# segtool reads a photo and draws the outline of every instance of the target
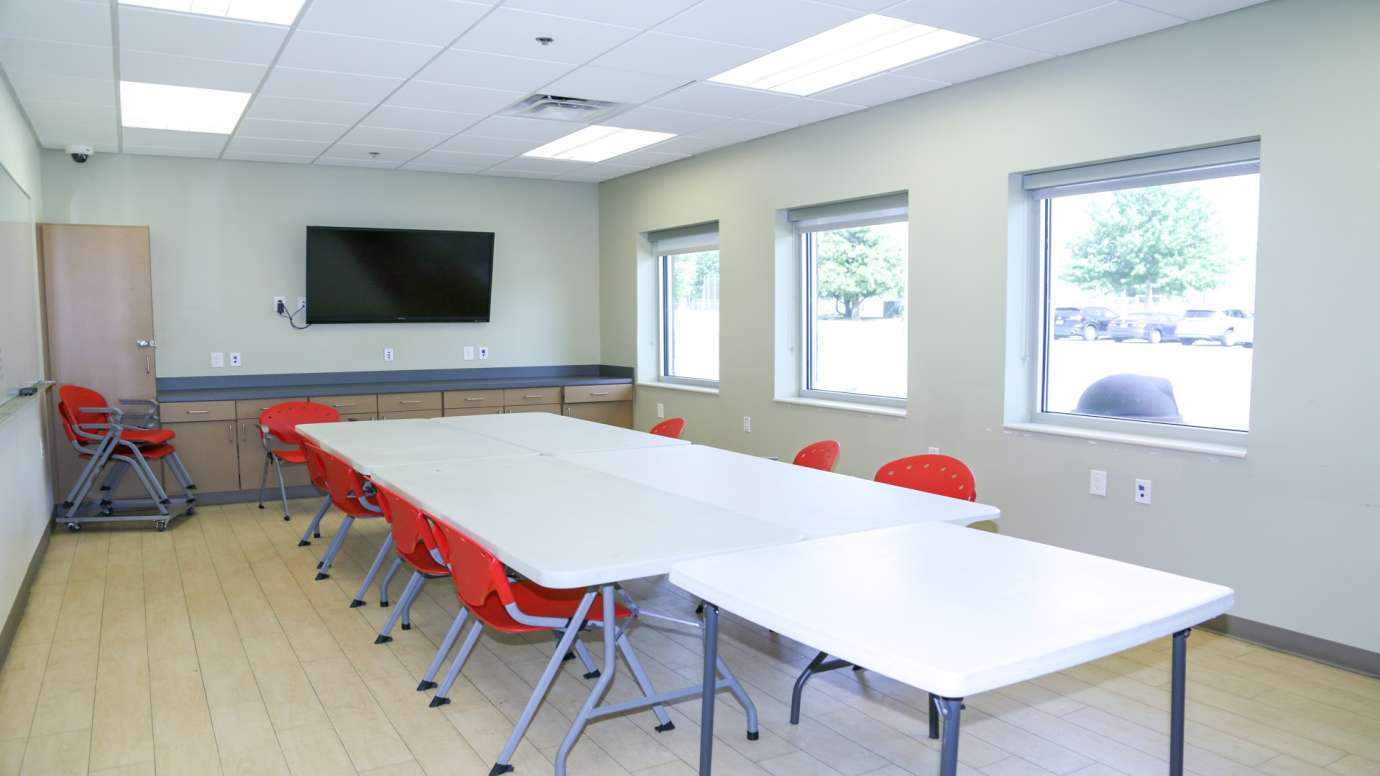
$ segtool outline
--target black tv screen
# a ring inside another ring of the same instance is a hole
[[[307,226],[306,255],[307,323],[462,322],[488,322],[490,315],[494,233],[478,232]]]

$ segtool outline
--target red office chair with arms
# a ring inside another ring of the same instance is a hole
[[[529,633],[551,629],[560,635],[556,648],[490,774],[500,774],[513,770],[509,762],[552,683],[565,656],[573,646],[579,653],[584,650],[576,637],[580,628],[586,626],[603,627],[603,596],[592,591],[550,589],[528,581],[512,582],[498,559],[463,533],[427,515],[426,520],[439,553],[451,570],[450,577],[461,605],[468,609],[476,621],[431,703],[433,707],[450,703],[447,695],[472,650],[481,628],[486,626],[503,633]],[[654,691],[626,637],[626,625],[620,623],[616,643],[646,696]],[[675,728],[664,706],[652,707],[658,721],[658,732]],[[615,618],[625,621],[633,616],[633,612],[615,600],[613,606]]]
[[[841,451],[841,446],[836,440],[824,440],[807,445],[798,452],[792,464],[825,471],[833,470]]]
[[[369,500],[366,490],[366,481],[351,467],[338,457],[324,451],[307,439],[302,438],[301,442],[309,464],[309,470],[320,474],[323,480],[332,505],[343,513],[344,517],[340,528],[319,564],[315,580],[328,579],[330,567],[341,548],[352,524],[357,519],[376,518],[382,516],[379,508]],[[366,579],[365,588],[372,581],[371,577]]]
[[[664,420],[653,426],[649,431],[649,433],[666,437],[679,439],[686,425],[686,420],[681,417],[677,417]]]
[[[259,415],[259,432],[265,451],[265,459],[258,496],[260,509],[264,509],[263,496],[270,465],[277,471],[284,520],[291,520],[282,469],[283,465],[305,465],[307,457],[302,445],[302,438],[295,430],[299,424],[340,422],[340,416],[337,410],[326,405],[310,402],[284,402],[268,408]],[[313,522],[315,526],[328,507],[328,503],[323,503],[321,511]],[[305,533],[301,543],[308,543]]]

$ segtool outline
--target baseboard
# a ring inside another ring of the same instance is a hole
[[[1201,627],[1252,643],[1299,656],[1372,677],[1380,677],[1380,654],[1355,647],[1231,615],[1223,615],[1204,623]]]
[[[14,604],[0,632],[0,665],[6,660],[19,625],[27,607],[30,589],[48,545],[52,533],[48,530],[43,530],[38,543],[16,596]]]

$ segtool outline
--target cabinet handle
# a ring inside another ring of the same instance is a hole
[[[357,406],[355,403],[334,403],[330,406],[337,408],[345,408]]]
[[[525,394],[523,398],[528,399],[541,399],[546,397],[541,394]]]
[[[185,410],[186,414],[190,415],[194,415],[209,414],[211,410]]]
[[[465,397],[463,401],[469,402],[484,401],[486,397]]]
[[[227,441],[232,445],[236,444],[235,433],[235,428],[234,424],[227,424],[225,428],[227,432]]]
[[[423,400],[399,400],[399,404],[421,404]]]
[[[602,392],[596,392],[592,391],[588,394],[591,396],[606,396],[610,394],[606,391]]]

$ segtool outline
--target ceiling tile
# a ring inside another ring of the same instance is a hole
[[[275,154],[267,153],[238,152],[227,149],[221,158],[233,160],[301,164],[309,164],[315,159],[314,155]]]
[[[288,32],[286,27],[201,15],[169,12],[126,5],[119,5],[119,35],[121,48],[211,59],[268,64],[278,52]]]
[[[142,155],[172,157],[184,157],[208,159],[216,159],[219,155],[219,151],[190,148],[168,147],[133,144],[126,142],[123,146],[123,153],[135,155]]]
[[[27,105],[30,101],[47,99],[67,102],[114,106],[117,88],[114,79],[93,79],[64,76],[54,76],[34,71],[15,71],[7,74],[22,104]]]
[[[483,118],[483,114],[471,114],[403,107],[392,105],[382,105],[369,114],[360,122],[361,126],[367,126],[435,132],[451,135],[475,123]]]
[[[640,106],[601,122],[612,126],[680,134],[692,133],[724,119],[720,116]]]
[[[113,80],[114,74],[112,47],[104,47],[0,37],[0,64],[8,74],[28,71],[57,76]]]
[[[891,6],[896,5],[898,0],[819,0],[827,4],[835,5],[871,13],[875,12],[879,12]]]
[[[416,156],[416,151],[401,149],[383,148],[337,143],[329,148],[318,162],[332,164],[354,164],[359,166],[396,167]]]
[[[400,165],[394,161],[382,161],[344,157],[327,157],[323,156],[316,159],[312,164],[324,166],[349,167],[363,167],[379,169],[397,169]]]
[[[592,66],[585,66],[547,86],[544,91],[557,95],[625,103],[640,103],[651,99],[685,84],[685,80],[680,77],[643,73]]]
[[[460,134],[437,147],[437,151],[455,152],[459,153],[500,155],[506,158],[530,150],[534,147],[534,142],[528,139],[477,136],[466,134]]]
[[[659,144],[649,148],[637,150],[614,157],[610,161],[628,166],[647,167],[656,166],[690,157],[689,153],[663,151]]]
[[[11,37],[108,47],[112,45],[110,22],[111,17],[108,5],[70,0],[5,0],[0,6],[0,28],[6,36]]]
[[[741,117],[790,104],[800,98],[788,95],[710,83],[698,82],[685,87],[649,103],[650,107],[730,117]]]
[[[430,149],[448,138],[447,134],[411,130],[363,126],[357,126],[341,138],[341,142],[353,145],[368,146],[380,149],[390,148],[420,151]]]
[[[237,133],[226,148],[226,153],[249,154],[265,154],[314,157],[326,150],[331,144],[331,140],[301,140],[278,138],[245,137]]]
[[[373,103],[362,103],[268,96],[260,95],[252,100],[246,113],[247,117],[292,121],[297,121],[352,125],[358,121],[373,108]]]
[[[478,172],[510,158],[506,155],[455,153],[432,150],[423,154],[407,164],[403,169],[452,172]]]
[[[267,96],[326,100],[330,101],[378,103],[402,83],[402,79],[275,66],[271,71],[259,94]]]
[[[587,182],[601,182],[642,170],[647,168],[640,166],[622,165],[611,162],[605,162],[592,165],[580,170],[573,171],[561,176],[560,180]]]
[[[499,7],[460,39],[456,47],[575,64],[583,63],[625,41],[639,32],[636,28],[608,25],[551,15]],[[535,39],[542,36],[555,38],[550,45],[540,45]]]
[[[462,133],[471,136],[533,141],[539,144],[547,142],[574,132],[580,129],[585,125],[571,122],[551,121],[499,116],[495,116],[484,120]],[[444,150],[462,150],[448,147]],[[527,150],[535,146],[529,145]]]
[[[306,30],[369,37],[379,39],[443,46],[449,44],[489,10],[492,5],[452,0],[390,0],[386,10],[380,8],[377,0],[313,0],[309,10],[298,26],[299,30]]]
[[[769,52],[765,49],[745,47],[653,32],[649,32],[637,37],[595,60],[594,65],[633,71],[675,76],[688,80],[704,79],[730,69]]]
[[[416,76],[422,80],[513,91],[530,92],[560,77],[571,70],[571,65],[562,63],[459,49],[448,49]]]
[[[659,32],[713,41],[774,50],[848,22],[862,15],[861,11],[804,0],[705,0],[699,4],[659,26]]]
[[[440,51],[440,47],[327,33],[298,31],[293,34],[278,61],[278,65],[336,72],[407,78],[413,74]]]
[[[330,143],[336,140],[350,128],[346,125],[314,122],[276,120],[245,117],[236,130],[236,140],[247,138],[256,138]]]
[[[159,149],[163,152],[179,151],[194,155],[218,155],[225,146],[229,136],[220,134],[126,127],[123,131],[123,146],[125,151],[129,151],[131,146],[145,148]]]
[[[966,81],[1031,64],[1049,58],[1050,54],[988,41],[982,42],[893,71],[892,74],[904,77],[919,78],[952,84]]]
[[[388,105],[465,113],[488,114],[511,105],[526,97],[525,93],[413,80],[408,82],[387,101]]]
[[[122,80],[187,86],[245,92],[255,92],[267,71],[267,65],[220,60],[214,60],[124,49],[120,52],[120,76]]]
[[[78,102],[74,103],[44,100],[25,100],[24,108],[42,144],[51,147],[75,143],[87,144],[104,151],[112,151],[118,148],[117,120],[114,106]]]
[[[1196,20],[1264,2],[1264,0],[1133,0],[1134,4],[1191,20]]]
[[[941,82],[883,74],[822,92],[814,97],[821,99],[869,106],[874,106],[942,88],[949,84]]]
[[[824,120],[860,110],[864,106],[814,99],[800,99],[789,104],[753,114],[749,118],[793,126],[797,126]]]
[[[497,164],[488,169],[494,172],[505,173],[517,171],[548,174],[557,176],[590,166],[589,163],[572,161],[526,157],[517,157]]]
[[[548,13],[597,22],[647,29],[693,5],[700,0],[507,0],[505,7]]]
[[[1001,42],[1030,49],[1063,55],[1152,32],[1182,23],[1180,18],[1119,2],[1115,2],[1002,37]]]
[[[561,175],[549,172],[542,172],[519,169],[509,169],[499,170],[495,168],[490,168],[479,174],[487,176],[514,178],[539,179],[542,180],[556,180],[562,177]]]
[[[748,140],[790,129],[789,125],[750,119],[733,119],[709,127],[691,136],[717,142],[724,145]],[[671,144],[671,140],[658,145],[658,150],[691,153]]]
[[[717,137],[694,135],[685,135],[669,139],[657,145],[660,150],[696,154],[728,145],[735,141]],[[782,125],[782,129],[788,128]]]
[[[1005,0],[909,0],[887,9],[885,15],[985,38],[993,38],[1101,5],[1108,0],[1040,0],[1036,2]]]

